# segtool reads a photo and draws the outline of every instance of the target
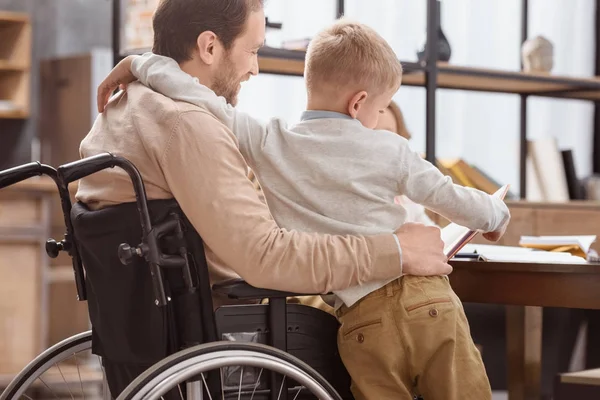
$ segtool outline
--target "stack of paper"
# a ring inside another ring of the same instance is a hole
[[[487,261],[508,262],[536,262],[559,263],[571,264],[586,263],[586,259],[582,257],[576,256],[566,252],[553,252],[536,250],[529,248],[492,245],[466,244],[463,248],[456,256],[459,257],[469,255],[477,254],[481,260]]]
[[[518,245],[528,248],[546,250],[552,252],[564,252],[585,258],[589,252],[592,244],[596,241],[596,235],[587,235],[583,236],[522,236]]]

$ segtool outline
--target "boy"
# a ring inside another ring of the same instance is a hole
[[[401,83],[402,67],[389,45],[373,30],[363,25],[342,20],[323,30],[312,41],[307,52],[305,76],[308,95],[308,105],[301,122],[289,128],[283,121],[274,118],[266,126],[236,110],[195,79],[181,71],[174,60],[153,55],[126,59],[117,69],[117,73],[129,74],[129,66],[142,83],[171,98],[200,105],[228,126],[238,138],[240,151],[261,182],[268,205],[278,225],[286,229],[337,234],[392,232],[406,221],[406,212],[393,198],[402,194],[459,224],[485,232],[484,237],[497,241],[504,232],[510,216],[504,202],[479,191],[457,185],[409,148],[407,140],[391,132],[373,130],[381,113],[387,108]],[[462,306],[445,276],[429,277],[402,276],[390,282],[372,282],[336,293],[336,313],[341,323],[338,340],[340,354],[352,378],[352,388],[356,399],[410,399],[416,394],[428,400],[475,399],[480,400],[491,399],[491,390],[480,355],[473,343]]]

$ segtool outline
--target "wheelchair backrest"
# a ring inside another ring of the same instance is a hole
[[[182,348],[208,341],[214,341],[216,336],[206,261],[201,239],[174,200],[157,200],[147,202],[152,225],[156,227],[178,216],[184,224],[183,243],[169,235],[159,238],[160,250],[165,254],[177,255],[182,245],[187,249],[192,273],[191,287],[186,283],[180,267],[162,268],[167,305],[163,307],[157,306],[148,263],[142,258],[135,256],[127,266],[121,262],[117,249],[125,243],[138,245],[143,236],[136,203],[128,203],[93,211],[81,203],[74,204],[70,215],[74,233],[85,270],[89,312],[94,334],[96,352],[114,362],[151,364]]]

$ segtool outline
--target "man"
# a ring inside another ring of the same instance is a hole
[[[442,253],[443,244],[438,229],[415,224],[405,225],[393,235],[357,236],[318,235],[279,229],[247,177],[247,166],[240,153],[235,136],[208,111],[190,104],[171,100],[137,83],[133,83],[106,106],[80,147],[81,156],[86,157],[106,151],[128,158],[141,171],[149,199],[175,198],[205,242],[213,282],[239,276],[255,286],[301,293],[324,293],[371,281],[392,279],[402,274],[423,275],[448,274],[451,270]],[[175,59],[184,71],[193,76],[235,105],[242,82],[259,73],[257,54],[264,41],[265,19],[262,0],[163,0],[156,11],[153,24],[155,34],[153,52]],[[106,170],[80,181],[77,198],[92,208],[133,201],[134,195],[127,175],[120,170]],[[130,82],[114,81],[110,75],[99,89],[99,108],[114,87]]]

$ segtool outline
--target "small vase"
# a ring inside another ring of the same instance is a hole
[[[439,0],[437,0],[437,9],[436,16],[438,28],[437,32],[438,40],[437,38],[438,48],[438,61],[446,62],[450,60],[451,54],[451,48],[449,43],[445,35],[442,30],[441,23],[441,5]],[[425,34],[425,38],[417,53],[418,59],[420,62],[425,61],[426,56],[427,36]]]

